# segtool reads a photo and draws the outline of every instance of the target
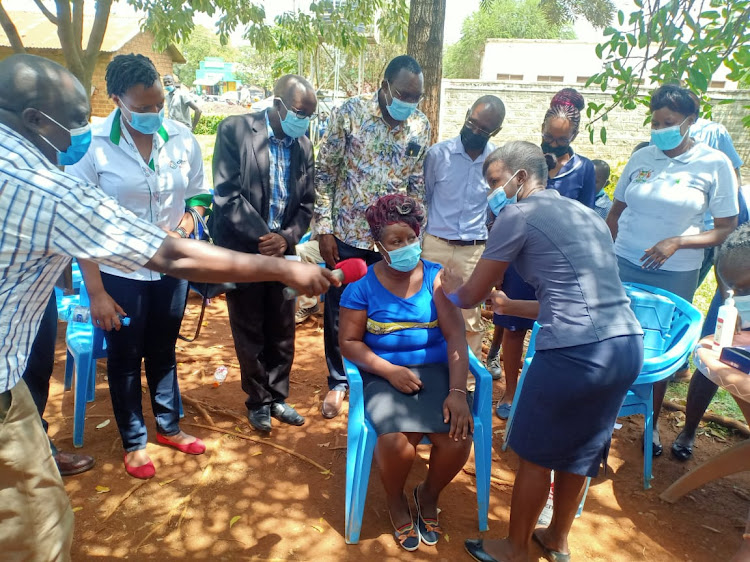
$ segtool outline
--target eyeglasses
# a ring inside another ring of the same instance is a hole
[[[418,103],[424,98],[424,94],[420,94],[417,96],[407,96],[402,94],[399,90],[394,87],[388,81],[388,86],[392,97],[394,97],[393,91],[395,92],[395,96],[402,101],[408,103]]]
[[[542,136],[543,141],[550,144],[555,143],[561,146],[567,146],[573,141],[573,137],[554,137],[546,133],[543,133]]]
[[[464,123],[464,125],[476,133],[487,137],[488,138],[492,136],[493,132],[487,131],[480,127],[469,118],[467,118]]]
[[[278,99],[287,111],[292,113],[299,119],[304,119],[308,118],[313,119],[317,118],[319,114],[316,112],[309,115],[302,110],[298,110],[292,107],[288,107],[280,97],[275,98]]]

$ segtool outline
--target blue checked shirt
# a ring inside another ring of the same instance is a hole
[[[270,124],[267,110],[265,116],[269,141],[269,152],[271,196],[269,206],[268,225],[272,232],[277,232],[281,227],[281,223],[286,204],[288,194],[287,187],[290,177],[291,155],[291,149],[294,139],[287,136],[282,139],[277,139]]]
[[[72,257],[88,259],[126,271],[138,270],[153,257],[166,235],[160,228],[138,219],[94,186],[70,176],[51,164],[37,148],[12,130],[0,124],[0,393],[16,386],[25,371],[32,345],[55,282]]]

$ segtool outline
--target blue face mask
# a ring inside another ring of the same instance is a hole
[[[310,117],[300,118],[294,112],[289,110],[281,98],[276,98],[280,101],[287,111],[286,117],[281,120],[281,127],[285,135],[294,139],[302,137],[308,129],[310,121]]]
[[[71,145],[64,151],[60,151],[58,148],[42,135],[39,136],[56,151],[56,155],[57,165],[62,166],[72,165],[81,160],[88,150],[92,141],[92,136],[91,129],[89,124],[79,128],[69,129],[64,126],[45,113],[40,110],[40,112],[54,123],[69,133],[71,138]]]
[[[387,111],[394,120],[399,121],[404,121],[410,117],[413,114],[417,107],[418,103],[406,103],[392,95],[390,83],[388,84],[389,93],[392,99],[391,103],[386,106]]]
[[[161,128],[164,117],[164,111],[163,107],[158,113],[140,113],[133,111],[126,107],[123,102],[123,106],[130,114],[129,124],[137,131],[143,134],[154,134]]]
[[[508,198],[505,192],[505,188],[512,179],[517,175],[520,170],[517,170],[502,187],[495,190],[488,196],[487,200],[492,212],[497,216],[502,209],[509,204],[513,204],[517,202],[517,197],[522,187],[522,184],[512,198]]]
[[[165,86],[165,90],[170,93],[174,91],[175,89],[176,88],[172,85],[168,85],[170,86]]]
[[[683,141],[689,130],[682,134],[681,127],[687,119],[687,117],[681,124],[656,130],[652,129],[651,132],[651,141],[656,147],[663,151],[668,151],[677,148]]]
[[[421,242],[417,241],[411,244],[389,251],[385,251],[390,261],[389,266],[394,269],[401,272],[407,272],[412,270],[418,265],[422,250],[420,243]]]

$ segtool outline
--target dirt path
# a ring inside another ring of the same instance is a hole
[[[130,478],[123,469],[121,444],[112,415],[103,362],[99,363],[95,403],[89,404],[83,452],[96,456],[97,466],[90,472],[64,480],[77,516],[72,559],[191,560],[293,560],[298,561],[471,560],[463,550],[463,539],[478,536],[473,478],[464,472],[444,491],[441,520],[447,536],[436,545],[409,554],[399,549],[392,538],[377,471],[374,467],[359,545],[346,545],[343,539],[346,415],[327,422],[317,412],[326,390],[322,327],[311,319],[298,330],[297,355],[292,375],[290,400],[308,420],[304,427],[276,427],[269,439],[263,439],[244,422],[213,414],[216,426],[251,437],[253,441],[187,425],[208,423],[195,408],[186,404],[183,428],[202,437],[209,447],[205,456],[191,457],[155,444],[149,401],[144,393],[144,406],[150,433],[149,453],[157,468],[156,478],[143,482]],[[658,494],[689,468],[729,446],[700,436],[695,460],[683,465],[666,456],[655,460],[653,488],[647,492],[642,489],[641,418],[632,417],[615,434],[607,472],[593,481],[582,517],[574,524],[570,542],[575,561],[726,561],[739,546],[743,521],[749,509],[750,474],[721,479],[671,505],[659,501]],[[212,303],[198,344],[179,344],[178,357],[182,395],[228,410],[244,419],[244,400],[223,298]],[[507,533],[511,485],[518,458],[511,452],[501,453],[503,422],[495,418],[493,473],[502,482],[491,490],[489,538]],[[57,360],[47,415],[51,435],[62,450],[72,450],[72,392],[64,393],[61,385],[65,359],[61,324]],[[408,484],[411,489],[425,474],[428,449],[423,447]],[[227,382],[217,389],[211,387],[214,368],[223,364],[230,367]],[[191,298],[183,331],[194,325],[199,303]],[[671,444],[676,432],[667,417],[662,419],[664,443]],[[266,444],[279,444],[328,469],[322,471],[309,462]],[[95,427],[108,418],[111,422],[100,430]],[[473,458],[465,468],[473,470]],[[109,490],[96,492],[99,485]]]

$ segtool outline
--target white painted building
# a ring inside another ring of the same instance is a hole
[[[507,81],[531,84],[535,83],[577,85],[583,86],[590,77],[602,70],[602,61],[595,55],[596,42],[572,40],[512,39],[487,39],[485,46],[485,51],[481,66],[480,81]],[[722,65],[716,72],[710,85],[712,89],[737,90],[737,83],[727,80],[728,69]]]

